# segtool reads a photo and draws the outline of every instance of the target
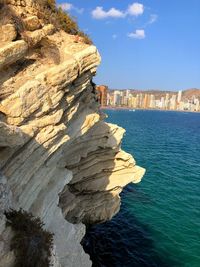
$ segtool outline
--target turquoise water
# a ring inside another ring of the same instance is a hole
[[[132,184],[126,187],[122,194],[122,204],[121,211],[109,222],[88,228],[87,234],[84,240],[84,248],[90,255],[93,262],[93,266],[111,267],[153,266],[200,267],[200,114],[193,113],[155,111],[121,111],[111,110],[105,112],[109,115],[108,121],[119,125],[126,129],[126,133],[122,145],[123,149],[133,155],[136,160],[138,165],[143,166],[147,171],[141,183],[137,185]]]

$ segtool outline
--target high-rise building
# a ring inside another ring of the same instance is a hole
[[[143,106],[143,94],[141,92],[139,95],[139,108],[142,108]]]
[[[170,100],[170,109],[172,110],[176,110],[177,105],[176,100],[176,95],[172,95],[171,99]]]
[[[126,97],[129,98],[130,90],[126,90]]]
[[[112,106],[113,104],[113,94],[108,93],[107,96],[107,106]]]
[[[167,92],[165,99],[165,109],[169,109],[169,94]]]
[[[156,106],[155,95],[151,94],[150,97],[150,106],[149,107],[151,108],[155,108]]]
[[[129,107],[136,108],[136,97],[135,97],[131,95],[129,98]]]
[[[164,109],[165,107],[165,98],[163,97],[161,97],[160,106],[161,109]]]
[[[114,106],[120,106],[121,104],[121,92],[119,91],[114,91],[114,99],[113,103],[114,101]]]
[[[143,99],[143,103],[142,108],[146,109],[147,107],[148,109],[148,94],[145,94]]]
[[[180,89],[178,92],[177,102],[180,103],[182,99],[182,91]]]
[[[139,108],[139,104],[140,102],[139,98],[139,94],[137,94],[136,97],[136,108]]]
[[[148,94],[147,99],[147,108],[150,108],[150,94]]]

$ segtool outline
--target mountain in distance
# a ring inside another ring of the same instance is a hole
[[[192,96],[197,96],[195,97],[200,98],[200,89],[195,88],[191,88],[191,89],[184,90],[183,93],[183,97],[187,98],[188,99],[192,98]]]

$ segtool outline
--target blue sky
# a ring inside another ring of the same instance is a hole
[[[102,57],[102,62],[94,81],[99,84],[105,84],[112,88],[122,88],[174,90],[178,90],[190,88],[200,88],[200,0],[146,0],[142,1],[120,0],[86,0],[82,1],[74,0],[69,1],[59,0],[58,4],[64,4],[63,6],[69,13],[77,18],[80,28],[90,35],[98,49]]]

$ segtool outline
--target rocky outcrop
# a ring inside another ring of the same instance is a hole
[[[4,210],[10,207],[17,209],[22,208],[41,218],[44,222],[47,229],[54,233],[54,249],[52,258],[53,266],[91,266],[89,256],[85,254],[80,244],[85,232],[84,224],[100,222],[110,219],[118,212],[120,205],[120,193],[125,185],[131,182],[140,182],[145,170],[137,166],[132,156],[121,150],[120,146],[124,130],[116,125],[109,124],[104,122],[105,115],[100,111],[94,86],[92,79],[100,62],[100,56],[95,46],[90,46],[75,40],[74,36],[69,35],[62,31],[56,31],[53,25],[46,24],[36,16],[37,13],[30,1],[7,1],[7,5],[15,14],[19,14],[20,20],[24,20],[25,29],[21,33],[14,22],[10,21],[1,27],[10,29],[10,36],[6,38],[3,30],[2,35],[3,41],[0,47],[0,107],[0,266],[13,266],[14,254],[9,250],[10,230],[5,225]]]
[[[0,42],[3,43],[10,42],[16,39],[17,37],[17,32],[14,25],[12,24],[7,24],[5,25],[1,25],[0,28],[1,35],[0,36]]]
[[[28,46],[26,42],[22,40],[18,40],[20,41],[10,42],[12,43],[7,43],[2,47],[0,49],[0,69],[10,64],[14,63],[18,60],[25,56],[26,53],[28,49]]]
[[[113,215],[119,211],[120,203],[120,199],[119,194],[122,190],[124,186],[131,182],[139,183],[144,173],[144,170],[136,165],[133,157],[120,149],[120,145],[124,130],[115,125],[105,123],[101,121],[95,124],[85,135],[75,139],[72,144],[71,157],[65,157],[66,168],[72,170],[73,178],[65,188],[60,198],[60,205],[67,220],[73,223],[83,222],[87,224],[100,222],[111,219]]]

